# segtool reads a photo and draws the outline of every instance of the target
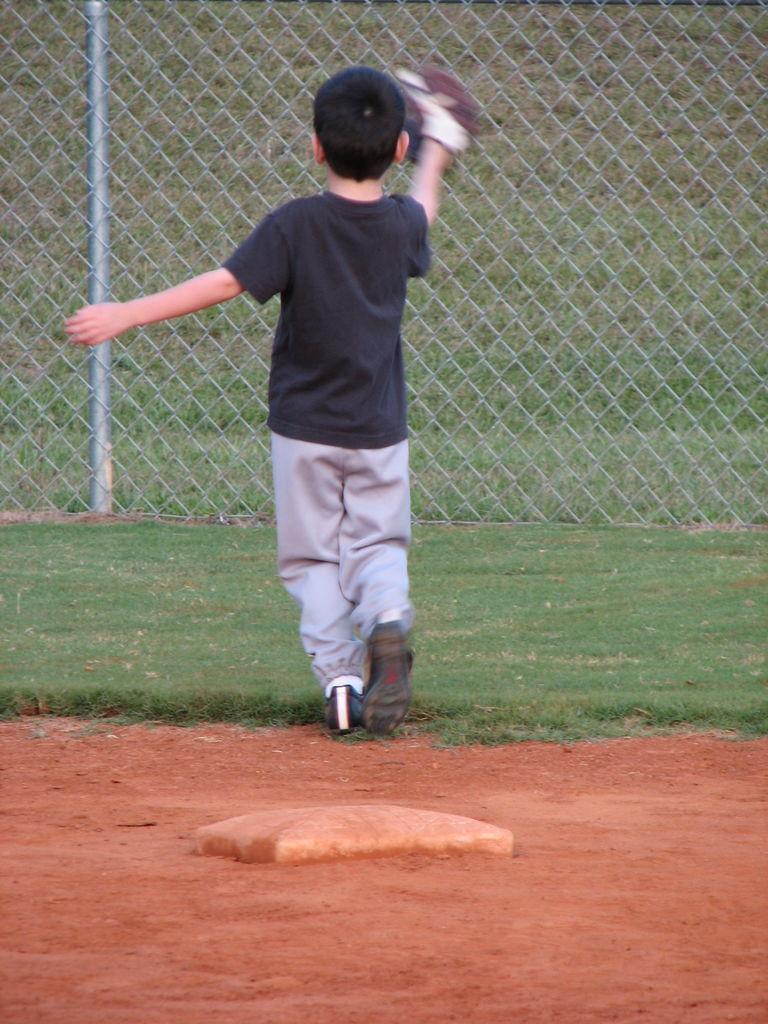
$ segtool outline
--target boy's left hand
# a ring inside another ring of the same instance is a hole
[[[95,346],[115,337],[131,326],[126,316],[123,303],[115,302],[107,302],[84,307],[66,321],[65,330],[73,343],[88,346]]]

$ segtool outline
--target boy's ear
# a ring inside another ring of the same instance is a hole
[[[402,131],[397,142],[393,162],[397,164],[401,163],[404,159],[407,153],[410,141],[410,137],[407,131]]]
[[[317,163],[323,165],[326,161],[325,154],[322,145],[314,132],[312,138],[312,145],[314,158]]]

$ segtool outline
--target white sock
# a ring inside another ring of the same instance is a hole
[[[335,677],[331,682],[326,685],[324,692],[326,698],[330,698],[333,689],[338,686],[348,686],[352,689],[359,695],[363,695],[363,680],[359,676],[349,675]]]
[[[401,620],[402,615],[399,609],[391,609],[379,615],[377,619],[377,624],[387,623]]]

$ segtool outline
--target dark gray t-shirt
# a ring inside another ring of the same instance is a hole
[[[424,275],[430,262],[426,213],[421,205],[408,196],[392,195],[373,202],[352,202],[329,192],[292,201],[268,215],[224,264],[246,290],[262,303],[279,293],[281,310],[274,340],[269,388],[269,428],[285,437],[349,448],[377,448],[395,444],[407,436],[405,385],[400,331],[408,278]]]

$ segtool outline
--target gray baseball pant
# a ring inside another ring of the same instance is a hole
[[[414,616],[408,593],[407,550],[411,539],[408,441],[380,449],[349,449],[294,440],[272,433],[272,461],[277,523],[278,571],[287,591],[300,606],[300,636],[305,651],[313,657],[313,671],[322,686],[341,675],[362,675],[365,641],[378,621],[399,617],[408,631]]]

